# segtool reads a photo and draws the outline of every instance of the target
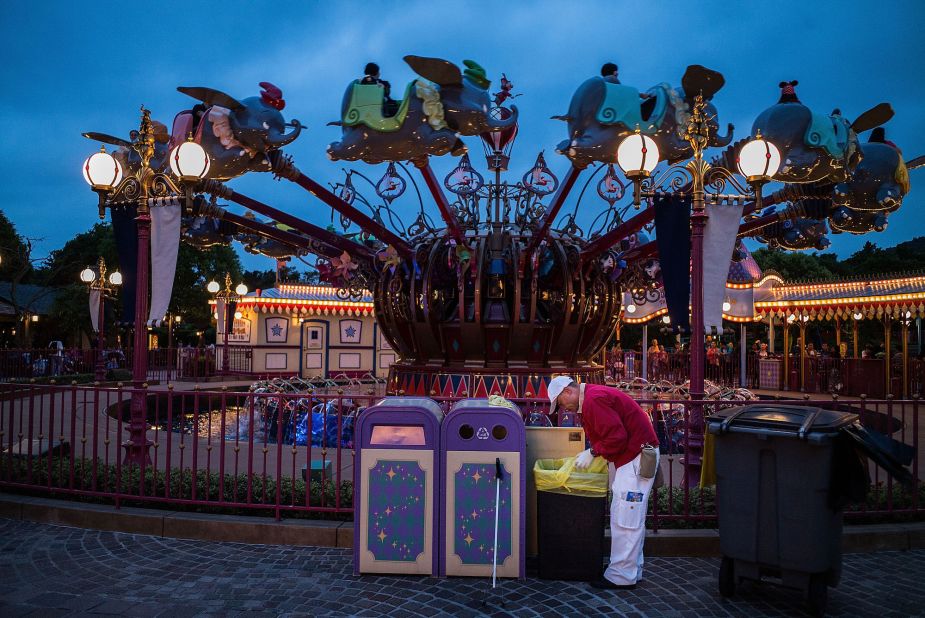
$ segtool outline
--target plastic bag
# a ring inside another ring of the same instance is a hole
[[[575,457],[560,459],[537,459],[534,466],[534,474],[535,484],[538,491],[550,491],[556,493],[569,493],[582,496],[603,497],[607,495],[609,475],[607,461],[600,457],[596,457],[589,468],[580,471],[575,468]]]

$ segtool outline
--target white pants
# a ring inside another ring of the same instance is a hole
[[[649,494],[655,479],[646,479],[638,476],[641,454],[630,462],[618,468],[611,463],[609,467],[612,480],[611,488],[613,493],[610,528],[611,536],[611,551],[610,562],[604,573],[606,579],[617,585],[630,585],[635,584],[642,579],[643,555],[643,546],[646,530],[645,525]]]

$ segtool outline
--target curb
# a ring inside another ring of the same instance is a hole
[[[276,521],[272,518],[180,512],[132,507],[116,509],[112,506],[0,493],[0,517],[8,519],[180,539],[276,545],[353,548],[354,522],[290,519]],[[877,524],[845,527],[841,547],[845,553],[861,553],[925,549],[925,521],[901,524]],[[720,557],[719,531],[715,529],[646,531],[645,555],[665,557]]]

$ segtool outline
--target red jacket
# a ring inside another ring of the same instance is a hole
[[[616,388],[595,384],[585,384],[583,388],[583,397],[580,404],[580,411],[582,415],[582,424],[589,442],[596,455],[600,455],[618,467],[630,462],[638,455],[645,444],[658,445],[658,440],[650,418],[634,400]]]

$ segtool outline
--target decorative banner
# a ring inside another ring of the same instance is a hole
[[[672,326],[682,332],[690,331],[690,316],[689,312],[690,292],[690,197],[672,195],[655,198],[655,215],[656,239],[667,306]],[[726,261],[728,267],[728,257]]]
[[[251,321],[242,317],[241,319],[234,319],[233,327],[229,335],[229,342],[240,342],[247,343],[250,341],[251,325]]]
[[[220,299],[216,299],[216,335],[223,335],[227,324],[225,317],[226,313],[225,303],[224,299],[218,298]]]
[[[703,247],[703,308],[704,327],[706,331],[722,332],[722,307],[726,294],[726,287],[732,254],[735,246],[744,204],[737,202],[731,205],[711,205],[708,210],[709,217],[705,225]]]
[[[288,318],[276,317],[266,318],[265,325],[265,337],[267,343],[286,343],[288,336],[288,328],[289,322]]]
[[[96,289],[90,289],[89,298],[89,307],[91,319],[92,330],[95,332],[99,332],[99,326],[98,322],[100,302],[100,290]]]
[[[126,324],[134,324],[135,318],[137,267],[137,228],[135,220],[137,216],[137,208],[134,204],[115,207],[110,209],[113,228],[119,260],[119,265],[122,276],[122,305],[123,309],[121,323]]]
[[[340,320],[340,343],[361,343],[362,321],[358,320]]]
[[[161,324],[168,309],[175,277],[181,225],[181,206],[178,198],[170,198],[165,200],[149,200],[149,208],[151,215],[151,299],[148,323],[156,326]]]

